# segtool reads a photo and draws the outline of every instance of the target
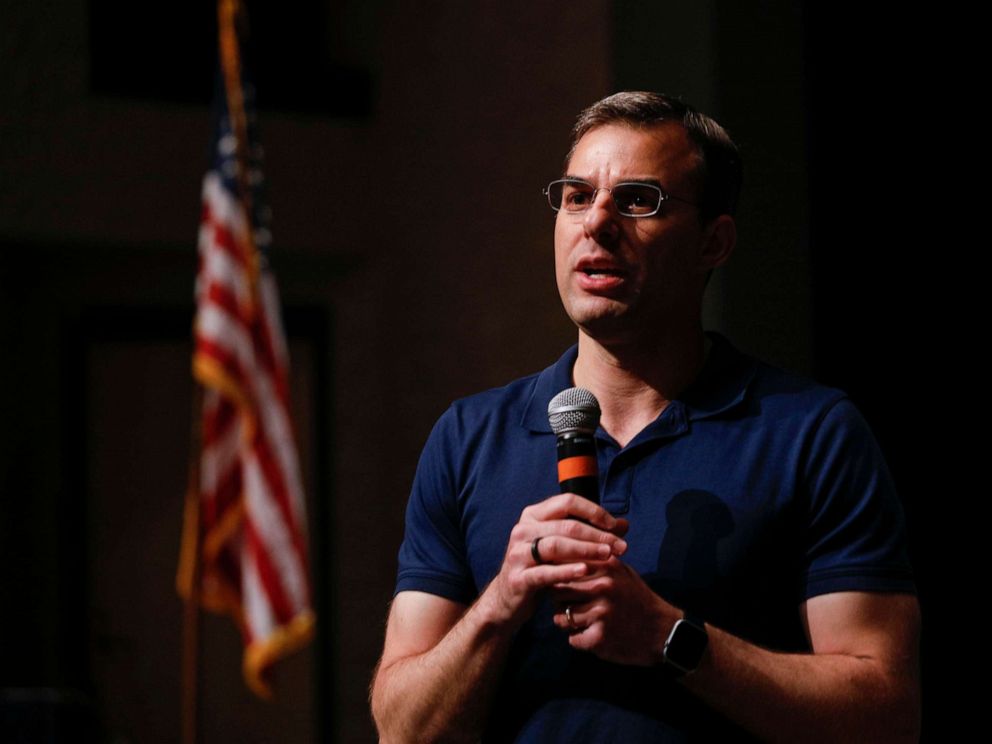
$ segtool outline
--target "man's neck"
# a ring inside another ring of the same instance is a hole
[[[601,425],[621,446],[625,446],[697,378],[704,364],[709,342],[698,326],[679,336],[666,339],[653,339],[647,343],[604,344],[579,331],[579,354],[572,372],[575,385],[589,389],[596,397],[602,409]]]

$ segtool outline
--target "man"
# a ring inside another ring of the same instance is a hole
[[[843,395],[755,362],[700,328],[703,291],[711,272],[728,261],[736,241],[733,213],[741,177],[736,148],[719,125],[673,99],[649,93],[621,93],[598,102],[578,117],[564,177],[546,189],[556,217],[555,258],[558,287],[565,310],[578,328],[578,346],[542,373],[456,403],[438,422],[424,451],[408,509],[397,591],[389,616],[384,652],[372,688],[372,709],[383,741],[683,741],[694,738],[800,740],[915,740],[918,736],[917,646],[919,614],[905,555],[899,506],[876,445],[860,417]],[[597,437],[602,505],[557,490],[554,441],[544,412],[551,397],[574,384],[592,391],[603,410]]]

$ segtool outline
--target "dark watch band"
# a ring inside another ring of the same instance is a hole
[[[683,618],[676,622],[665,644],[663,652],[664,665],[670,673],[677,677],[694,671],[698,666],[706,649],[708,642],[708,635],[703,621],[689,613],[685,613]]]

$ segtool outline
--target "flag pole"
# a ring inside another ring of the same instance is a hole
[[[201,609],[230,612],[244,638],[243,672],[247,685],[263,699],[271,696],[264,672],[277,659],[300,647],[312,637],[315,622],[306,573],[305,511],[297,452],[290,425],[285,345],[275,284],[259,249],[270,241],[255,234],[256,224],[267,225],[267,217],[255,211],[253,190],[261,184],[261,151],[251,144],[253,91],[243,79],[239,31],[246,31],[247,20],[242,0],[217,0],[219,53],[223,94],[219,91],[214,164],[204,178],[197,296],[196,347],[193,364],[201,409],[193,414],[202,421],[194,433],[194,457],[205,458],[191,461],[185,532],[178,579],[181,594],[193,605],[186,607],[184,658],[184,743],[195,744],[197,727],[199,638]],[[255,528],[248,506],[253,498],[270,510],[264,513],[276,520],[276,531]]]
[[[244,27],[246,21],[241,0],[218,0],[219,50],[229,117],[235,143],[236,160],[239,165],[237,172],[237,181],[241,199],[250,225],[252,209],[252,193],[249,183],[249,169],[247,124],[244,101],[241,89],[241,60],[238,30],[238,22]],[[253,231],[249,229],[246,233],[246,259],[252,270],[251,274],[253,285],[257,282],[258,260]]]
[[[177,583],[180,594],[185,597],[183,618],[182,683],[182,744],[197,744],[199,731],[199,682],[201,598],[202,540],[200,525],[201,500],[200,468],[202,455],[203,387],[198,381],[194,387],[192,410],[189,473],[184,510],[183,537]],[[247,160],[245,151],[246,131],[244,112],[238,83],[240,72],[236,24],[242,9],[240,0],[217,0],[219,57],[236,143],[239,163],[245,164]],[[251,197],[247,186],[246,166],[239,168],[238,180],[243,201]],[[253,240],[249,229],[249,265],[254,266]]]
[[[198,734],[198,690],[200,645],[199,641],[200,619],[199,592],[201,566],[200,511],[200,467],[202,428],[203,389],[199,383],[194,383],[188,482],[184,510],[183,538],[179,574],[177,578],[180,594],[184,596],[182,670],[182,744],[197,744]]]

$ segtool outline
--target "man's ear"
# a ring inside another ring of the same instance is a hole
[[[724,265],[729,259],[733,252],[736,242],[736,224],[734,218],[726,213],[713,219],[705,228],[703,239],[702,250],[700,257],[703,268],[711,270]]]

